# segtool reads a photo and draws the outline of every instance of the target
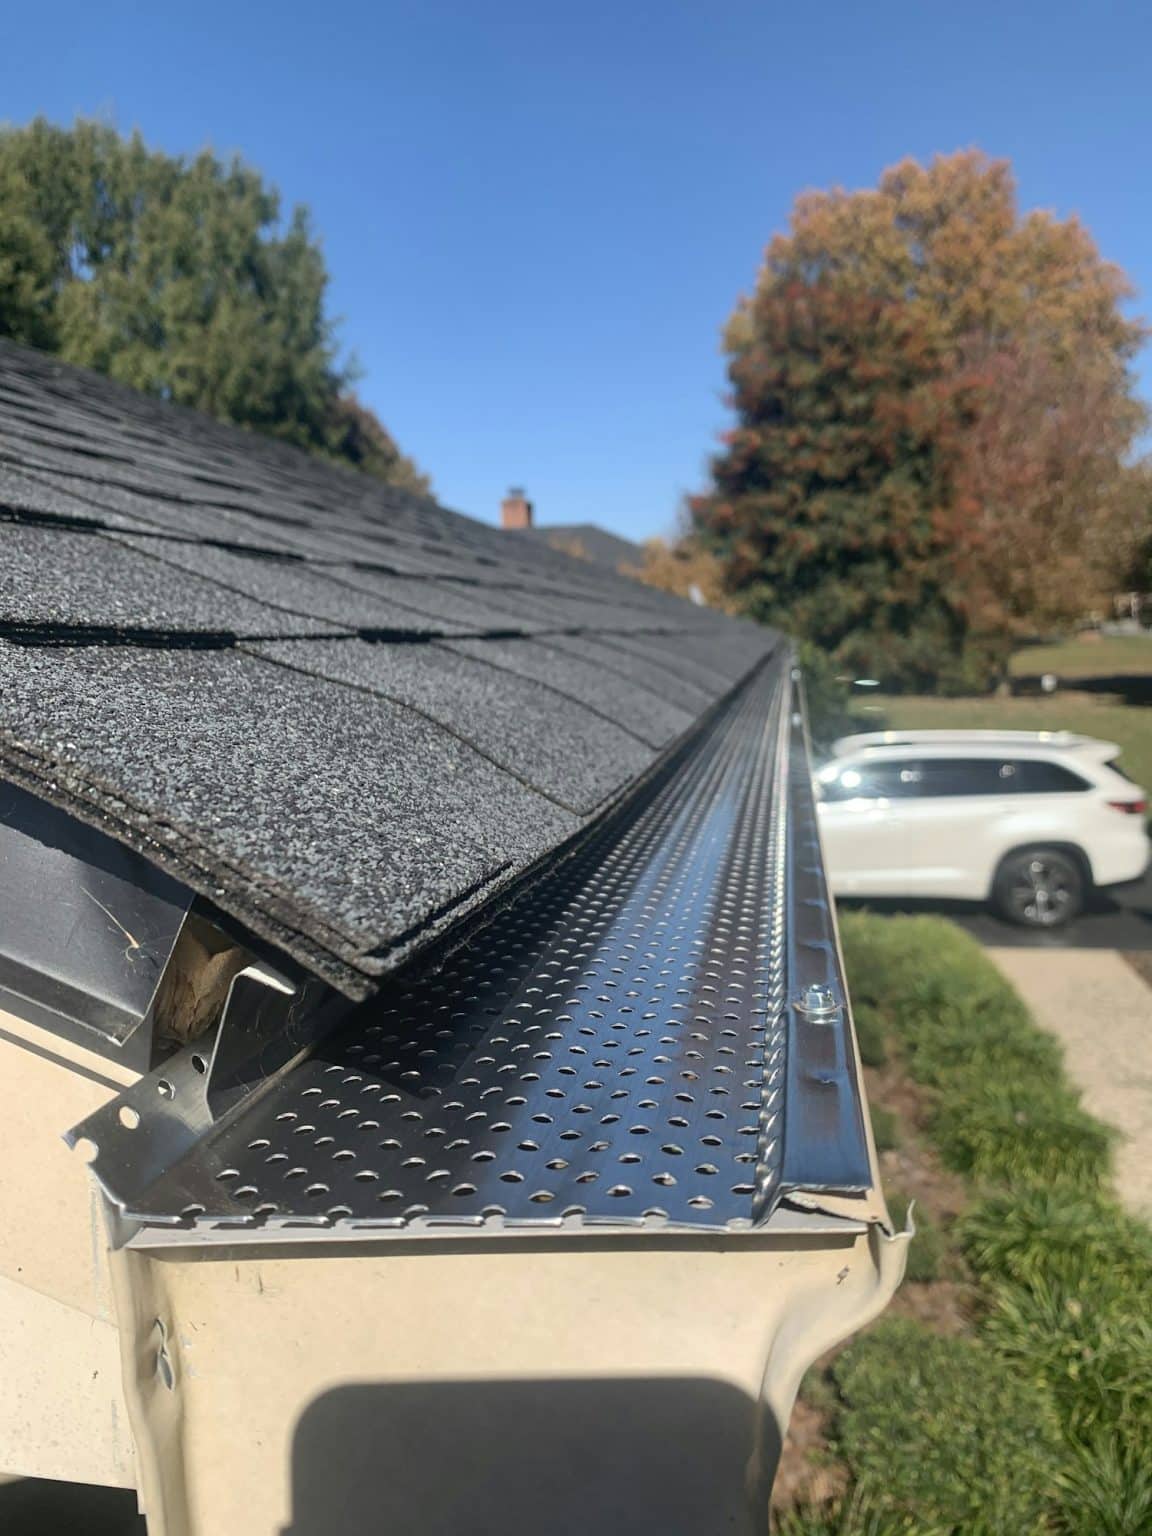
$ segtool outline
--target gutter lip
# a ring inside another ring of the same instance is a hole
[[[828,887],[810,769],[811,749],[806,706],[799,667],[793,667],[788,778],[791,815],[787,832],[787,872],[783,881],[789,907],[786,925],[789,1039],[786,1060],[784,1143],[780,1169],[780,1190],[817,1190],[827,1193],[859,1194],[880,1186],[865,1124],[863,1091],[855,1052],[851,1010],[832,898]],[[830,1017],[813,1016],[805,1002],[812,988],[828,993],[835,1004]]]
[[[489,1222],[467,1229],[459,1223],[408,1223],[401,1225],[348,1221],[322,1226],[297,1219],[246,1227],[221,1221],[188,1227],[138,1222],[110,1210],[114,1233],[118,1224],[121,1238],[114,1245],[145,1253],[178,1255],[189,1248],[209,1248],[222,1259],[234,1250],[249,1253],[265,1251],[284,1258],[286,1250],[299,1250],[300,1256],[335,1247],[394,1253],[410,1244],[413,1249],[470,1252],[481,1246],[549,1251],[564,1243],[584,1249],[595,1247],[615,1250],[631,1246],[676,1248],[760,1245],[815,1241],[833,1244],[850,1242],[879,1224],[874,1217],[851,1218],[821,1211],[800,1212],[781,1205],[763,1223],[742,1228],[671,1222],[649,1222],[626,1226],[620,1223],[570,1223],[562,1227],[548,1227],[540,1222]]]

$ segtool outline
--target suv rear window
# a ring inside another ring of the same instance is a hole
[[[847,765],[834,780],[821,782],[821,794],[827,800],[968,797],[1022,793],[1037,794],[1084,792],[1093,786],[1070,769],[1053,762],[1032,759],[1009,760],[992,757],[867,761]]]
[[[828,801],[841,801],[854,799],[905,798],[919,793],[918,784],[922,765],[918,762],[898,760],[875,762],[859,762],[845,766],[835,779],[821,781],[821,796]]]
[[[958,758],[954,759],[926,759],[920,764],[921,774],[916,794],[925,797],[1000,795],[1013,792],[1017,787],[1017,765],[995,758]]]
[[[1020,760],[1015,764],[1017,787],[1021,792],[1034,794],[1080,792],[1087,791],[1092,787],[1090,783],[1068,768],[1052,762],[1036,760]]]

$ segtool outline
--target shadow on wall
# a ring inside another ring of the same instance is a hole
[[[5,1536],[59,1536],[68,1530],[80,1536],[146,1536],[145,1522],[138,1512],[135,1491],[36,1478],[14,1478],[9,1481],[0,1476],[0,1531]]]
[[[746,1486],[759,1417],[763,1419],[763,1459],[770,1483],[779,1455],[779,1433],[771,1416],[732,1385],[704,1378],[517,1380],[359,1385],[334,1389],[312,1403],[299,1422],[292,1449],[293,1519],[282,1536],[357,1536],[394,1531],[409,1536],[624,1536],[745,1536],[765,1528],[766,1516],[751,1517]]]

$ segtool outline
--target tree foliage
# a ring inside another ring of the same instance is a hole
[[[350,376],[338,363],[332,324],[325,315],[326,270],[303,208],[282,219],[278,194],[238,158],[226,163],[206,150],[189,161],[149,149],[137,133],[127,140],[105,125],[82,121],[63,129],[40,118],[26,127],[0,130],[0,333],[107,373],[121,382],[324,455],[345,460],[387,480],[419,484],[420,476],[373,415],[349,394]]]
[[[723,566],[714,553],[693,536],[689,529],[682,529],[679,536],[670,540],[656,536],[645,541],[639,563],[621,565],[621,572],[648,585],[723,611],[736,612],[736,603],[726,589]]]
[[[1055,359],[1040,346],[995,347],[983,339],[971,339],[959,354],[959,387],[969,392],[968,419],[955,456],[954,487],[969,555],[970,611],[976,626],[1013,634],[1045,633],[1083,615],[1089,608],[1107,608],[1110,593],[1125,583],[1139,549],[1148,536],[1152,506],[1148,465],[1128,462],[1128,451],[1142,416],[1107,358]]]
[[[379,418],[352,393],[344,392],[333,403],[328,414],[324,451],[337,460],[350,464],[363,472],[406,490],[428,495],[431,483],[411,458],[403,454]]]
[[[1101,259],[1083,226],[1038,212],[1020,217],[1009,167],[968,151],[923,166],[909,160],[886,173],[876,191],[808,193],[796,204],[790,232],[772,240],[754,294],[741,302],[726,331],[737,424],[713,465],[713,490],[693,503],[696,535],[723,561],[726,585],[745,609],[826,647],[839,663],[905,686],[972,687],[1002,668],[1014,636],[1078,617],[1130,559],[1147,519],[1147,501],[1126,458],[1142,419],[1128,368],[1144,332],[1121,311],[1129,290],[1120,271]]]

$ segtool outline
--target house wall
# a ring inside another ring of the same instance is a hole
[[[116,1261],[128,1360],[137,1362],[129,1399],[141,1452],[141,1493],[153,1536],[320,1536],[331,1531],[401,1531],[407,1536],[653,1531],[669,1536],[763,1532],[781,1437],[802,1372],[816,1355],[881,1310],[902,1273],[905,1239],[884,1237],[879,1227],[825,1221],[809,1232],[682,1239],[558,1237],[530,1242],[400,1240],[311,1246],[120,1252]]]
[[[132,1439],[121,1386],[120,1344],[109,1280],[106,1240],[100,1202],[81,1159],[63,1143],[63,1131],[110,1099],[135,1076],[13,1015],[0,1012],[0,1472],[125,1487],[136,1484]]]

